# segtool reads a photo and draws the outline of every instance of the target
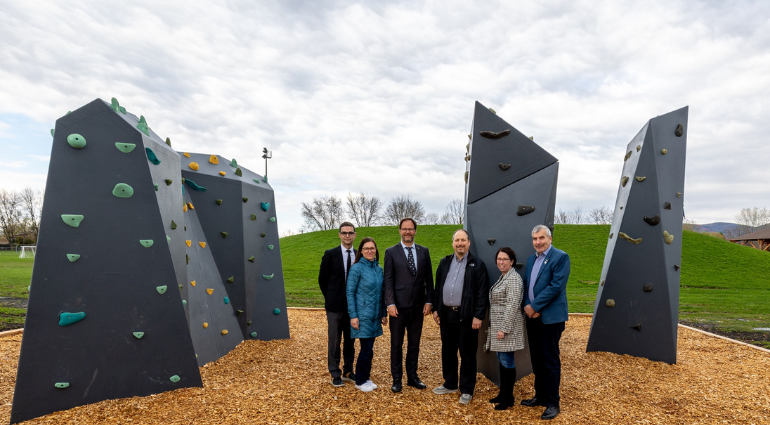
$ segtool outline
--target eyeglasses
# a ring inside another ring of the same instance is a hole
[[[356,234],[356,232],[339,232],[340,235],[347,236],[351,236]]]
[[[499,263],[504,263],[509,261],[513,261],[510,259],[504,259],[498,258],[496,261]]]
[[[401,228],[400,230],[404,232],[414,232],[415,230],[415,228]]]
[[[360,249],[363,251],[376,251],[376,247],[367,247]]]

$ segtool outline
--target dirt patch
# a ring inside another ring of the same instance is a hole
[[[767,345],[761,343],[770,343],[770,332],[766,332],[758,331],[754,332],[736,331],[726,331],[718,329],[716,324],[692,322],[684,320],[680,320],[679,323],[722,336],[748,343],[759,346],[764,347]]]
[[[24,298],[20,298],[0,297],[0,331],[4,331],[23,328],[28,300]],[[21,309],[15,311],[8,309]]]

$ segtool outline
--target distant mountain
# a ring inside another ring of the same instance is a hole
[[[724,233],[724,232],[738,227],[738,224],[733,223],[721,222],[716,222],[714,223],[705,224],[699,225],[694,225],[693,229],[695,232],[702,233],[716,232],[717,233]]]

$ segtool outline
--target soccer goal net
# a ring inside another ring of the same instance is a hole
[[[36,253],[36,246],[22,246],[21,245],[20,250],[21,248],[19,258],[34,258]]]

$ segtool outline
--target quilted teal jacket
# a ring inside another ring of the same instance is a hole
[[[383,270],[376,261],[370,261],[362,257],[358,262],[351,266],[348,276],[346,291],[349,315],[350,319],[359,318],[359,330],[351,328],[351,338],[373,338],[383,335],[381,319],[387,315],[382,296],[383,276]]]

